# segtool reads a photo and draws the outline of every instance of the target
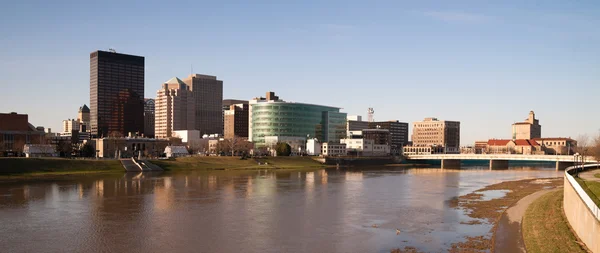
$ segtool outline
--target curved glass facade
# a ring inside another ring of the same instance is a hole
[[[265,142],[264,136],[284,136],[303,137],[316,138],[320,141],[338,141],[345,136],[346,113],[339,112],[339,108],[317,105],[297,103],[277,102],[265,102],[261,103],[252,104],[251,114],[252,141],[259,145]]]

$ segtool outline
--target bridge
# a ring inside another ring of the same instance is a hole
[[[441,160],[441,169],[450,168],[460,168],[461,161],[466,160],[488,160],[490,163],[490,169],[504,169],[508,168],[508,161],[528,161],[551,162],[556,162],[556,169],[559,170],[564,169],[574,164],[576,160],[575,156],[571,155],[533,155],[511,154],[420,154],[418,155],[406,155],[406,160]],[[584,159],[586,163],[598,162],[589,156]],[[581,163],[581,156],[577,158]]]

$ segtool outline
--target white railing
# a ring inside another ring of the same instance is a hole
[[[575,190],[579,196],[583,201],[596,219],[598,221],[600,221],[600,209],[593,200],[592,200],[581,186],[569,172],[570,170],[591,167],[596,167],[599,165],[595,164],[589,164],[591,165],[577,166],[572,166],[565,169],[565,176],[571,185]]]
[[[144,171],[142,165],[141,165],[135,160],[136,159],[132,157],[131,159],[135,165],[139,167],[140,169],[140,171]]]

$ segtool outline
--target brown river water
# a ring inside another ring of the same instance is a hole
[[[453,198],[501,181],[548,177],[562,177],[563,172],[544,165],[532,167],[513,167],[508,170],[491,171],[484,167],[468,167],[461,170],[448,170],[416,168],[408,169],[388,167],[346,170],[326,169],[315,171],[289,171],[197,172],[150,174],[97,175],[60,180],[18,183],[0,183],[0,252],[389,252],[393,249],[411,246],[425,252],[445,252],[452,243],[462,241],[465,236],[477,236],[487,234],[491,228],[490,224],[475,225],[459,224],[472,219],[466,216],[465,211],[449,207],[449,202]]]

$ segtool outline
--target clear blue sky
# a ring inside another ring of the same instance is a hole
[[[534,109],[542,125],[542,136],[577,136],[583,133],[596,134],[600,126],[598,99],[600,95],[600,1],[493,1],[325,1],[211,1],[207,2],[147,1],[20,1],[4,2],[0,11],[0,112],[14,111],[30,114],[30,123],[60,130],[61,120],[76,117],[78,106],[89,103],[89,52],[112,47],[123,53],[146,56],[145,95],[152,98],[162,83],[174,76],[185,77],[190,73],[190,64],[196,73],[215,75],[224,81],[224,98],[249,99],[273,90],[286,100],[340,106],[346,113],[366,116],[367,107],[375,107],[375,120],[397,119],[409,123],[427,117],[461,121],[463,146],[479,139],[510,137],[510,124],[526,118],[529,111]]]

